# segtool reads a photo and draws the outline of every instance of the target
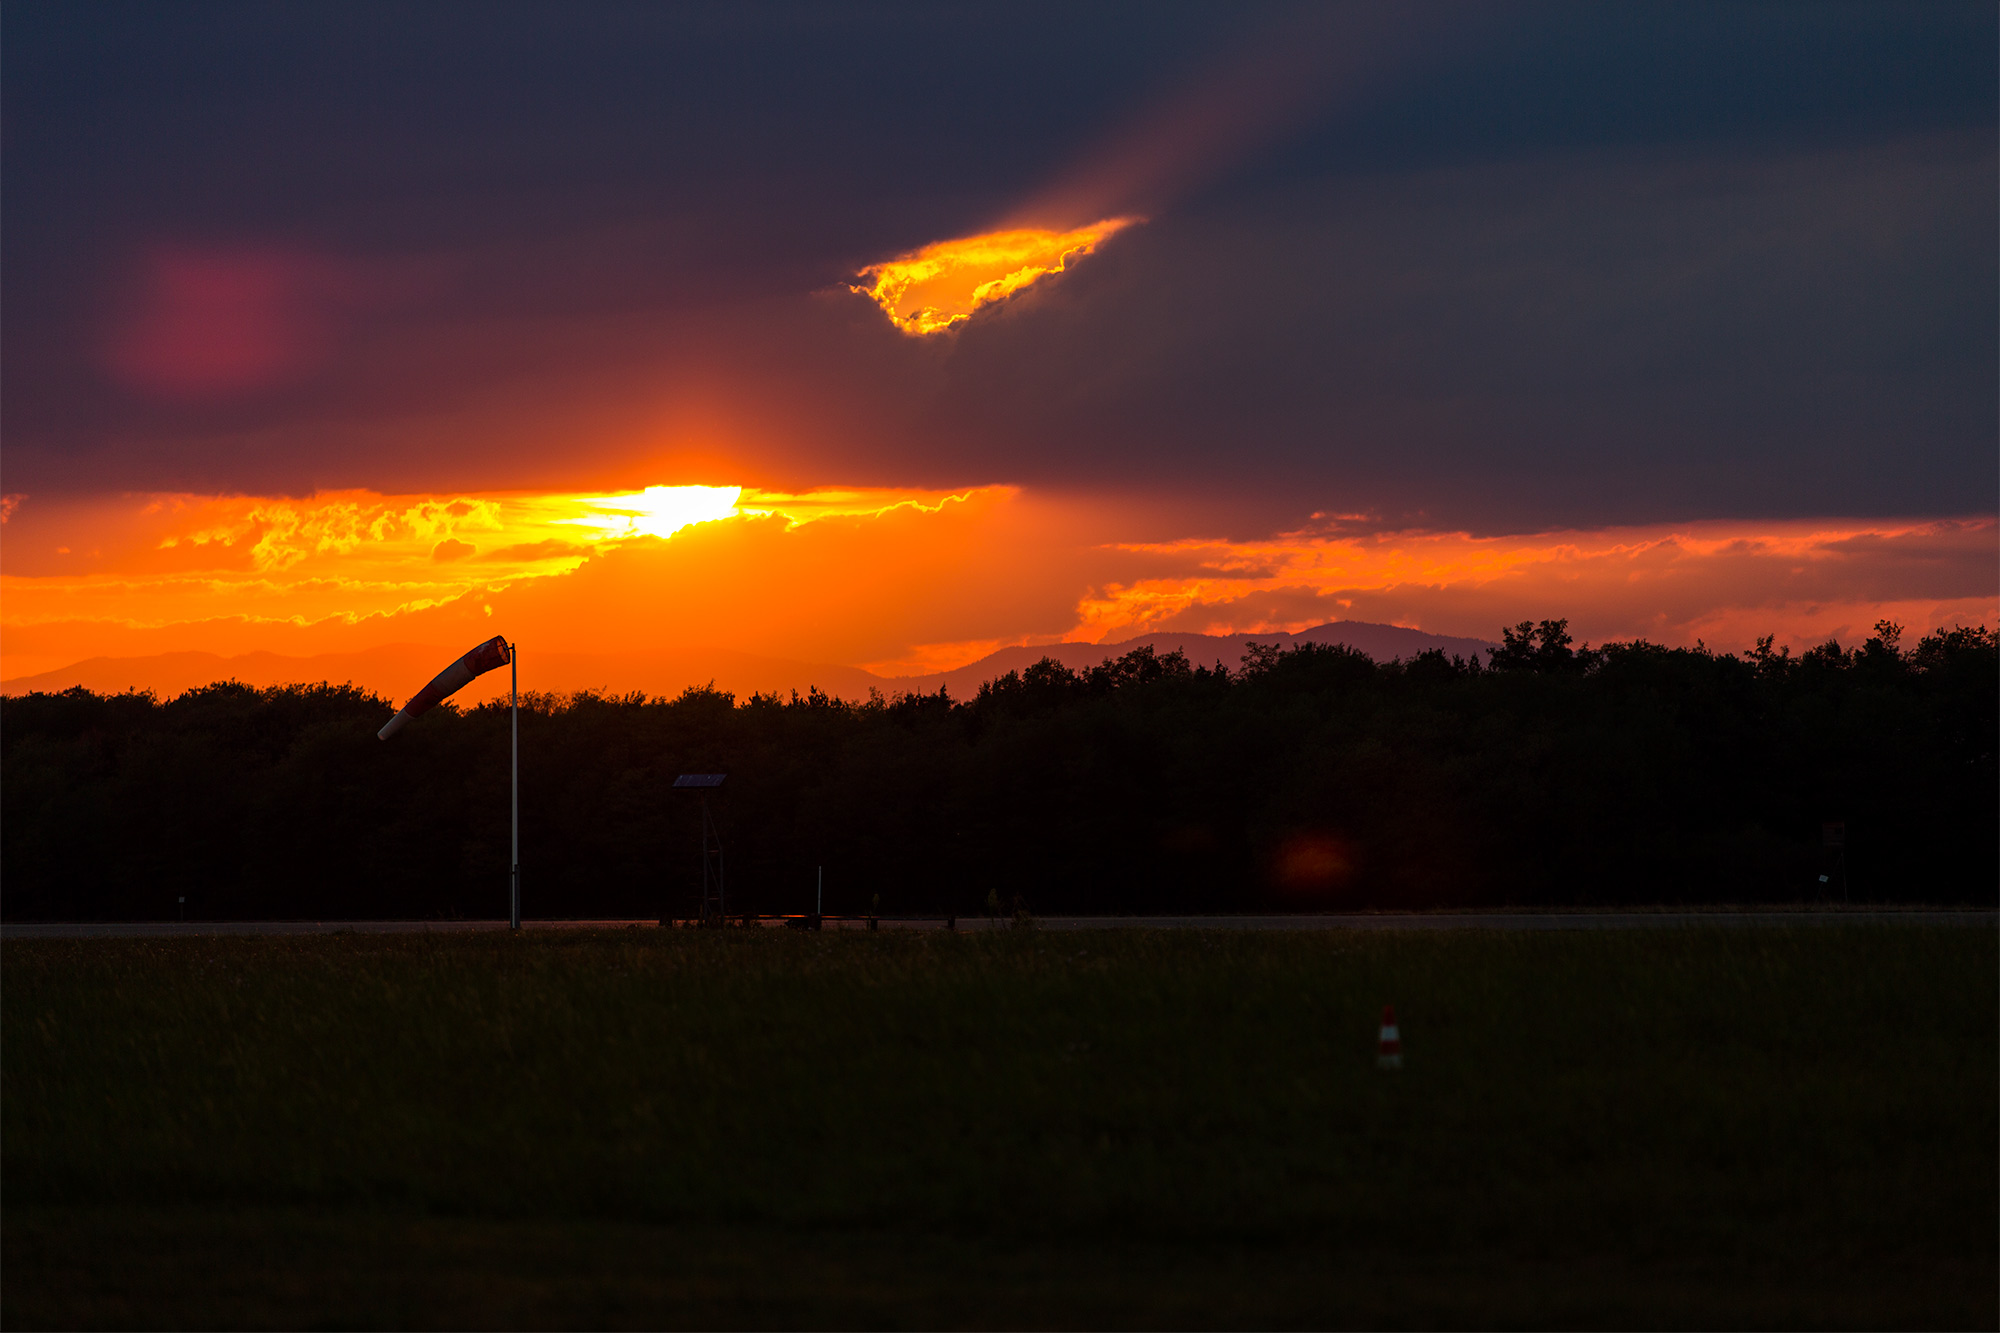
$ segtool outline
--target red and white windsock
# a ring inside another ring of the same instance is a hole
[[[1382,1013],[1379,1042],[1378,1067],[1385,1069],[1400,1069],[1402,1064],[1400,1037],[1393,1005],[1385,1005]]]
[[[473,648],[438,674],[378,731],[378,739],[386,740],[410,722],[465,686],[478,676],[510,662],[510,648],[503,636],[496,636]]]

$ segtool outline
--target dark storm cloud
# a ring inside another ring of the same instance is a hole
[[[919,8],[90,9],[15,5],[6,10],[5,489],[304,489],[709,480],[950,484],[993,480],[1210,497],[1280,520],[1323,509],[1493,528],[1725,515],[1986,511],[1995,495],[1994,15],[1988,6],[1436,9],[1398,23],[1307,22],[1327,51],[1285,65],[1296,86],[1203,141],[1172,118],[1255,63],[1259,39],[1299,19],[1212,9],[957,14]],[[1150,222],[942,342],[905,339],[839,283],[868,261],[996,222],[1151,127],[1168,126]]]
[[[1025,448],[1023,463],[1104,484],[1195,475],[1268,492],[1302,476],[1321,483],[1315,506],[1383,510],[1384,518],[1527,525],[1838,512],[1963,512],[1992,504],[1994,385],[1993,156],[1985,135],[1902,140],[1856,148],[1563,157],[1304,186],[1164,221],[1113,246],[1069,286],[1039,291],[963,336],[934,420],[971,422],[986,449]]]

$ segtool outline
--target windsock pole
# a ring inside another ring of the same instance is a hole
[[[512,770],[511,791],[511,898],[510,929],[520,930],[519,792],[518,695],[518,644],[509,644],[511,711]]]
[[[378,740],[386,741],[411,722],[476,679],[506,662],[510,667],[512,715],[511,720],[511,895],[510,928],[520,929],[518,646],[497,635],[479,644],[442,670],[378,730]]]

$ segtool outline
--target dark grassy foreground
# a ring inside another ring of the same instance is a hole
[[[1627,933],[802,935],[788,932],[11,942],[4,946],[4,1246],[0,1298],[6,1326],[1283,1325],[1995,1326],[2000,1275],[2000,956],[1985,929],[1859,927]],[[1398,1004],[1409,1057],[1400,1075],[1374,1069],[1374,1020],[1384,999]]]

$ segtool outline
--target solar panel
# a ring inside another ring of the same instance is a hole
[[[692,788],[709,789],[721,787],[727,774],[683,774],[678,776],[672,785],[676,788]]]

